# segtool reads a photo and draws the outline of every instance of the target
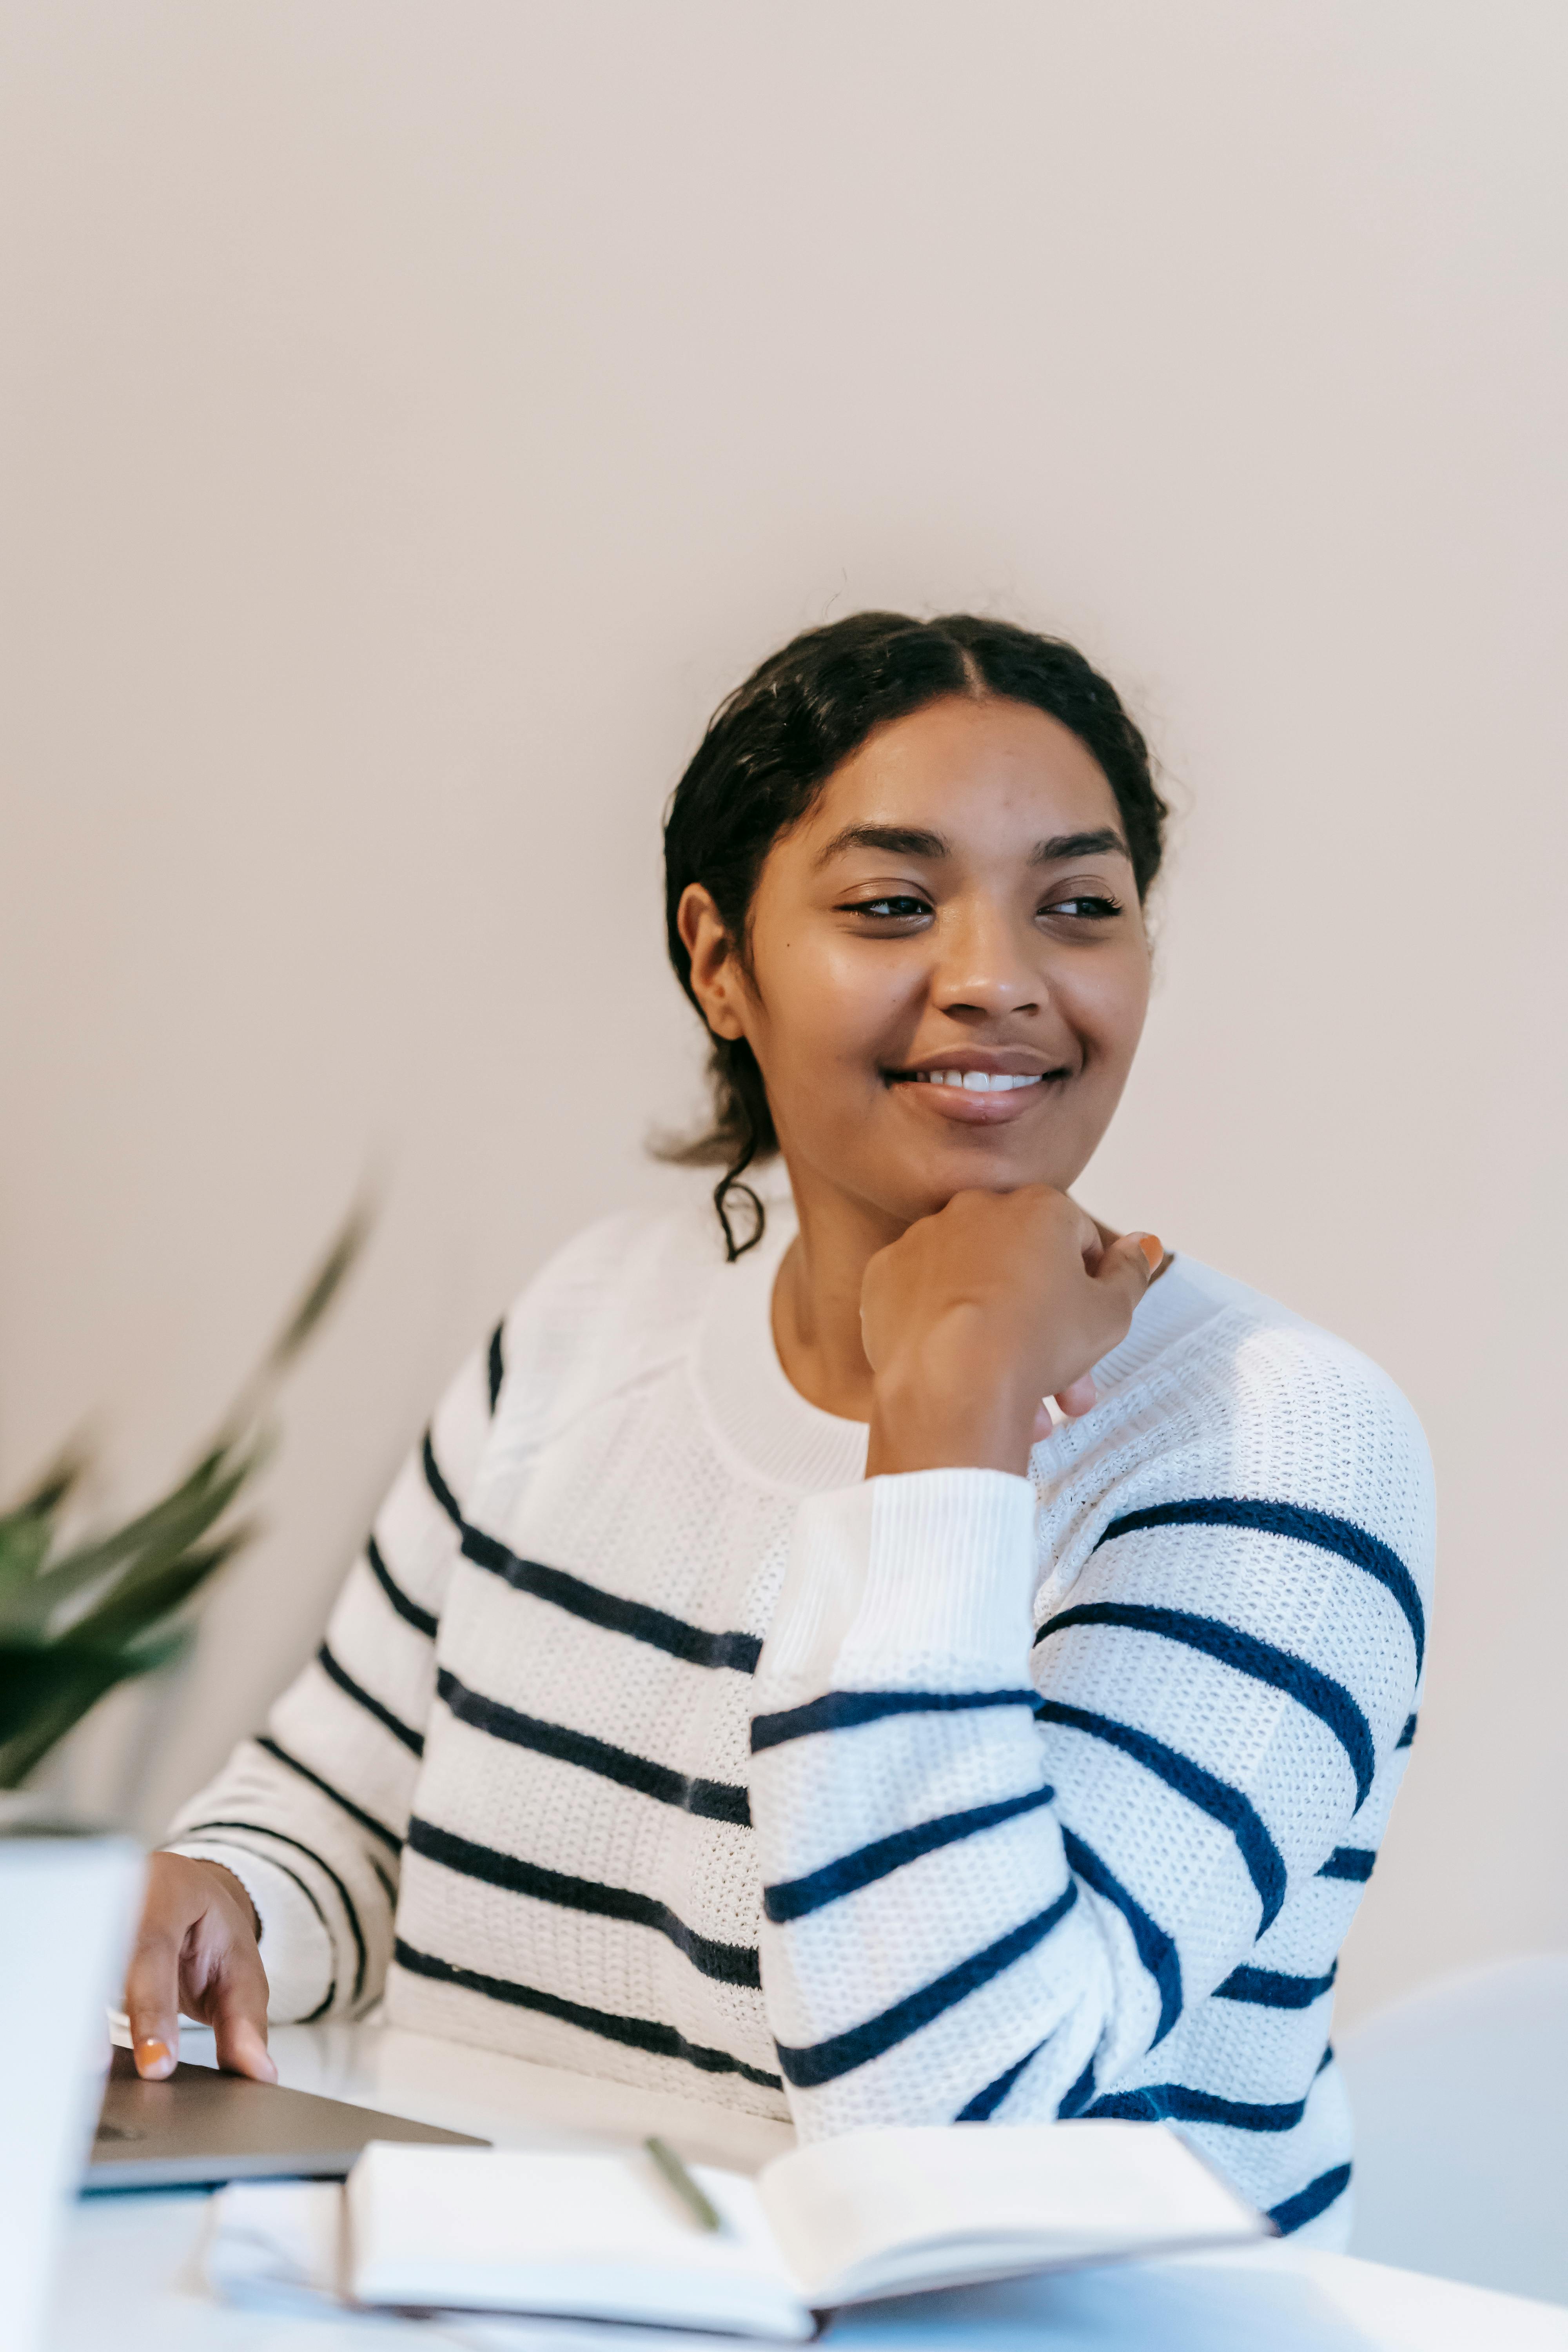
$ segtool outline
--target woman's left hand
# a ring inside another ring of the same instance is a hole
[[[1055,1394],[1067,1412],[1086,1411],[1095,1401],[1090,1369],[1126,1336],[1133,1312],[1164,1253],[1153,1235],[1128,1234],[1105,1246],[1094,1222],[1063,1192],[1032,1185],[1008,1193],[961,1192],[869,1260],[862,1288],[862,1339],[875,1377],[867,1476],[947,1466],[990,1467],[1022,1475],[1026,1469],[1044,1398]]]

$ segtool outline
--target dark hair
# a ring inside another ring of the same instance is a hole
[[[1155,787],[1147,745],[1111,687],[1071,645],[1005,623],[960,614],[925,622],[897,614],[870,611],[804,633],[765,661],[720,706],[670,799],[664,828],[668,954],[677,976],[700,1013],[677,916],[683,891],[693,882],[706,886],[743,965],[748,955],[750,912],[763,865],[774,842],[804,816],[833,772],[880,726],[948,696],[1005,698],[1033,706],[1069,728],[1094,757],[1110,783],[1124,826],[1141,901],[1160,867],[1166,806]],[[777,1138],[761,1070],[747,1041],[712,1037],[710,1068],[715,1118],[704,1135],[661,1155],[686,1164],[720,1163],[723,1170],[713,1196],[731,1262],[761,1238],[764,1212],[753,1190],[740,1181],[747,1167],[777,1152]],[[752,1230],[738,1243],[727,1206],[732,1193],[749,1203]]]

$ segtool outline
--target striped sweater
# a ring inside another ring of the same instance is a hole
[[[953,1469],[865,1480],[866,1427],[819,1412],[788,1384],[770,1335],[772,1282],[792,1227],[786,1202],[757,1251],[729,1267],[696,1214],[612,1219],[555,1257],[447,1391],[350,1573],[317,1656],[175,1824],[170,1843],[226,1863],[257,1905],[275,2019],[357,2014],[382,1994],[395,2024],[787,2118],[807,2137],[872,2123],[1104,2116],[1170,2119],[1281,2227],[1342,2242],[1349,2221],[1350,2114],[1328,2042],[1335,1958],[1372,1864],[1415,1725],[1433,1550],[1429,1465],[1418,1424],[1390,1382],[1354,1351],[1237,1284],[1179,1257],[1140,1304],[1128,1339],[1097,1369],[1098,1406],[1035,1448],[1028,1477]]]

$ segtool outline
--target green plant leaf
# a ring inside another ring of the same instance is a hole
[[[60,1512],[78,1488],[86,1465],[79,1447],[65,1452],[23,1500],[0,1516],[0,1789],[17,1786],[50,1749],[114,1685],[164,1666],[186,1648],[191,1627],[175,1621],[219,1569],[255,1538],[256,1522],[219,1525],[270,1455],[272,1440],[263,1415],[279,1381],[309,1341],[363,1248],[372,1223],[371,1204],[363,1198],[352,1211],[229,1415],[188,1473],[163,1496],[118,1528],[55,1554]]]
[[[248,1545],[258,1531],[256,1522],[245,1522],[208,1546],[185,1552],[145,1571],[133,1585],[128,1580],[116,1587],[78,1621],[70,1636],[92,1647],[132,1639],[173,1614],[219,1568]]]
[[[238,1433],[260,1420],[277,1387],[310,1339],[363,1249],[374,1222],[374,1202],[367,1191],[353,1203],[338,1233],[303,1289],[249,1381],[243,1388],[215,1444],[220,1447],[234,1443]]]
[[[208,1531],[229,1507],[258,1465],[265,1450],[257,1446],[249,1453],[226,1458],[222,1454],[209,1454],[167,1496],[108,1537],[83,1545],[44,1568],[23,1589],[0,1591],[0,1633],[37,1633],[59,1619],[66,1605],[117,1574],[117,1591],[132,1591]]]
[[[48,1519],[17,1513],[0,1521],[0,1622],[5,1619],[11,1597],[30,1594],[45,1562],[53,1533]]]
[[[9,1517],[51,1520],[62,1505],[77,1488],[88,1467],[87,1454],[79,1443],[68,1447],[41,1475],[37,1484],[7,1515],[0,1515],[0,1528],[4,1528]]]
[[[183,1628],[150,1642],[100,1650],[65,1643],[33,1645],[0,1643],[0,1789],[16,1788],[49,1750],[115,1685],[167,1664],[187,1646],[189,1632]]]

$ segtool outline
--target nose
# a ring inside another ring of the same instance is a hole
[[[990,1019],[1040,1011],[1047,994],[1038,953],[1041,943],[1032,926],[1022,932],[1016,913],[978,898],[951,904],[938,930],[938,961],[932,984],[932,1000],[938,1009],[955,1017],[969,1015]]]

